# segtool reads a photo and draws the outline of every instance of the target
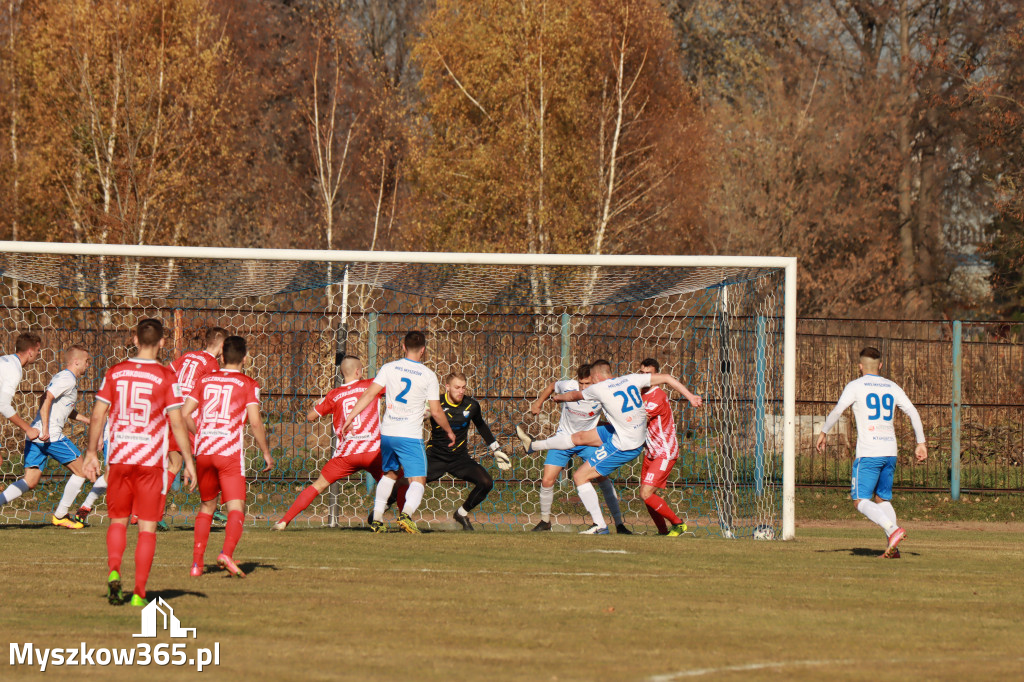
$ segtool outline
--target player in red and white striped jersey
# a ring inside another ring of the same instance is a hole
[[[223,340],[224,368],[206,375],[199,380],[185,402],[184,412],[189,431],[194,433],[198,482],[202,504],[196,517],[194,530],[195,540],[191,575],[198,578],[203,572],[203,557],[209,537],[213,515],[219,495],[228,510],[223,549],[216,560],[220,567],[239,577],[246,577],[233,560],[233,554],[243,530],[246,493],[244,432],[247,420],[266,464],[261,472],[268,472],[273,465],[259,408],[259,387],[256,381],[242,372],[247,350],[245,340],[239,336],[230,336]],[[193,411],[198,417],[193,421]]]
[[[667,394],[660,387],[651,387],[641,391],[648,418],[648,429],[646,441],[646,454],[642,466],[640,495],[661,535],[677,536],[686,530],[686,525],[655,491],[666,487],[667,481],[678,457],[678,443],[673,415]],[[661,370],[657,360],[649,358],[641,361],[640,373],[656,374]]]
[[[382,476],[381,465],[380,421],[378,411],[379,401],[372,401],[369,406],[356,416],[348,432],[343,434],[342,426],[363,392],[372,384],[372,380],[363,379],[363,365],[357,357],[347,356],[342,360],[341,369],[345,384],[334,389],[312,407],[307,416],[309,422],[331,414],[337,443],[333,457],[323,468],[318,479],[302,491],[280,521],[273,526],[273,530],[282,530],[320,494],[332,483],[359,471],[367,471],[378,482]]]
[[[174,373],[159,363],[156,357],[164,344],[162,323],[155,319],[145,319],[138,323],[134,341],[138,351],[137,357],[116,364],[106,372],[91,415],[85,465],[86,475],[95,482],[100,470],[98,452],[109,410],[109,436],[107,486],[107,501],[110,524],[107,534],[108,567],[108,601],[112,604],[123,604],[119,572],[126,543],[127,522],[133,513],[139,517],[139,531],[135,557],[135,589],[130,603],[134,606],[146,606],[146,584],[154,556],[156,525],[163,513],[167,484],[168,427],[183,444],[184,479],[191,489],[195,488],[196,474],[187,440],[187,431],[181,414],[182,398]]]

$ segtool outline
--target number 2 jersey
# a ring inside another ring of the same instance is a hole
[[[826,419],[821,432],[828,433],[848,407],[852,406],[858,430],[856,457],[889,457],[897,455],[897,444],[893,420],[895,408],[899,408],[910,417],[918,444],[925,442],[923,426],[918,412],[904,392],[895,382],[876,375],[866,375],[847,384],[835,407]]]
[[[422,363],[405,358],[384,364],[372,381],[385,389],[386,403],[386,411],[381,422],[381,432],[383,436],[410,438],[422,440],[423,434],[423,415],[429,401],[440,401],[439,384],[436,374]]]
[[[647,439],[647,414],[641,393],[642,389],[650,387],[650,375],[641,373],[627,375],[593,384],[582,391],[584,399],[595,400],[600,403],[615,432],[611,443],[621,452],[638,449],[644,445]]]
[[[195,413],[197,430],[195,444],[195,457],[210,456],[221,456],[237,458],[244,474],[244,428],[248,418],[248,405],[259,404],[259,387],[257,381],[238,370],[221,369],[206,375],[199,380],[189,397],[198,403]]]
[[[182,407],[182,394],[174,372],[157,361],[136,358],[117,363],[106,372],[96,399],[110,405],[107,427],[109,436],[108,464],[126,464],[164,467],[167,450],[168,422],[167,412]]]
[[[373,384],[372,380],[364,379],[345,384],[331,391],[312,408],[322,416],[332,415],[334,429],[337,439],[337,444],[333,457],[346,457],[356,455],[372,455],[380,453],[380,437],[379,400],[374,400],[359,414],[355,417],[347,434],[341,437],[340,432],[345,420],[360,397]]]

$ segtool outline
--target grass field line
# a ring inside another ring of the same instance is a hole
[[[869,659],[835,659],[780,661],[695,669],[657,675],[648,678],[648,682],[670,682],[681,679],[734,672],[745,672],[802,667],[814,667],[847,665],[851,666],[867,664],[876,665],[880,663],[888,664],[947,663],[962,662],[977,658],[989,658],[990,654],[978,654],[973,656],[910,658],[904,657],[885,660]],[[1010,658],[1009,662],[1024,662],[1024,657]]]

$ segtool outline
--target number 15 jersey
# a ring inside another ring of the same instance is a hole
[[[897,455],[897,445],[893,420],[896,406],[910,417],[918,443],[925,442],[923,426],[918,412],[904,392],[895,382],[876,375],[865,375],[847,384],[836,406],[828,416],[822,429],[822,433],[828,433],[848,407],[852,406],[858,430],[856,457],[893,457]]]
[[[168,422],[167,411],[182,407],[182,395],[174,372],[156,361],[135,358],[121,362],[108,369],[95,399],[111,406],[108,420],[109,442],[108,460],[110,464],[129,464],[145,466],[164,466],[167,449]]]
[[[606,380],[592,385],[582,391],[583,397],[589,400],[597,400],[603,408],[607,418],[614,428],[615,433],[611,442],[619,451],[623,452],[643,447],[647,438],[647,416],[641,391],[650,386],[650,374],[639,373]]]

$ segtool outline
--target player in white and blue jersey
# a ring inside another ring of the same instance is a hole
[[[91,359],[87,350],[82,346],[72,345],[64,353],[65,369],[54,375],[48,385],[38,412],[31,425],[39,434],[35,439],[26,439],[24,454],[24,477],[6,489],[0,499],[0,503],[5,504],[12,501],[37,485],[45,468],[47,459],[53,459],[70,470],[73,474],[65,488],[61,503],[51,520],[54,525],[75,529],[82,528],[83,523],[67,517],[68,507],[80,490],[85,479],[82,455],[72,441],[64,436],[63,429],[69,417],[88,424],[88,418],[78,414],[75,408],[78,392],[78,380],[88,369]]]
[[[23,374],[23,367],[36,362],[39,358],[41,350],[41,339],[39,335],[33,332],[22,332],[15,340],[15,352],[4,356],[0,357],[0,415],[23,431],[28,439],[33,439],[39,436],[39,430],[33,427],[18,415],[13,405],[13,399],[18,390]],[[3,452],[0,450],[0,463],[3,463]]]
[[[532,531],[550,531],[552,527],[550,519],[554,496],[554,487],[561,473],[569,464],[574,455],[585,459],[596,447],[584,445],[574,445],[567,449],[548,449],[545,457],[539,497],[541,519]],[[561,403],[561,412],[556,434],[571,434],[596,428],[601,415],[601,404],[593,399]],[[577,367],[577,380],[567,379],[556,381],[546,387],[531,405],[531,414],[538,415],[544,402],[553,395],[584,389],[591,385],[590,364],[584,364]],[[597,483],[616,525],[617,532],[621,534],[631,534],[623,521],[617,495],[612,482],[608,477],[599,477]],[[516,427],[521,439],[527,437],[521,425]]]
[[[440,403],[439,383],[436,374],[422,363],[426,354],[426,343],[424,333],[411,330],[404,338],[402,346],[406,354],[405,358],[385,364],[350,411],[341,429],[342,434],[347,433],[357,415],[384,391],[385,395],[386,411],[381,421],[381,448],[383,476],[376,487],[372,527],[374,532],[387,532],[382,518],[389,497],[402,470],[409,483],[405,504],[398,515],[398,524],[405,532],[416,533],[420,532],[411,516],[418,508],[423,498],[427,474],[427,462],[423,434],[423,412],[428,409],[435,422],[448,435],[450,447],[455,445],[456,439]]]
[[[573,476],[580,498],[595,523],[582,534],[605,534],[609,532],[599,505],[596,491],[591,481],[608,474],[641,454],[647,437],[647,416],[641,392],[644,388],[666,384],[683,395],[695,407],[702,405],[702,399],[673,377],[666,374],[634,374],[613,378],[608,361],[598,360],[591,364],[592,385],[581,391],[572,391],[554,396],[556,402],[591,400],[599,402],[610,424],[574,434],[558,434],[545,440],[532,441],[520,433],[520,437],[527,452],[554,448],[563,449],[576,445],[590,445],[596,448]]]
[[[882,354],[875,348],[867,347],[861,351],[858,366],[862,376],[847,384],[838,402],[826,419],[816,445],[818,452],[824,452],[828,433],[846,409],[852,406],[858,431],[856,454],[852,469],[851,497],[857,510],[884,530],[887,537],[887,547],[881,558],[899,558],[898,545],[907,535],[900,526],[891,503],[893,479],[897,458],[897,444],[893,419],[897,407],[910,417],[917,441],[915,455],[917,462],[927,460],[927,450],[922,423],[918,412],[905,393],[896,383],[879,375]]]

